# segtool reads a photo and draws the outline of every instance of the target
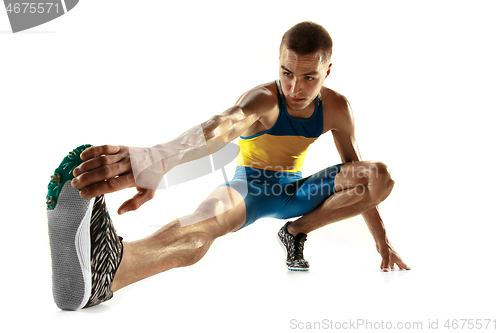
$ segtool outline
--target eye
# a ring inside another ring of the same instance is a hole
[[[284,75],[288,77],[291,77],[292,76],[291,73],[287,72],[283,72]]]
[[[306,80],[310,81],[314,80],[314,78],[309,76],[308,77],[307,75]]]

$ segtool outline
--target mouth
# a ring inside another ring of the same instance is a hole
[[[305,98],[297,98],[290,96],[288,97],[294,102],[301,102],[305,100]]]

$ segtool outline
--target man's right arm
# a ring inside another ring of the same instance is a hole
[[[180,164],[204,157],[221,149],[228,143],[237,138],[268,112],[271,111],[276,99],[269,90],[263,87],[257,87],[242,95],[235,105],[222,113],[212,117],[207,121],[188,130],[175,139],[164,144],[154,146],[155,160],[162,159],[164,162],[166,172]]]
[[[153,198],[162,175],[177,165],[203,157],[215,152],[240,135],[268,112],[272,111],[276,103],[276,98],[266,87],[260,86],[249,91],[240,97],[236,104],[221,114],[212,117],[203,123],[188,130],[172,141],[149,148],[137,148],[122,146],[113,146],[109,145],[90,147],[81,154],[83,163],[74,170],[75,178],[72,183],[73,187],[81,190],[80,195],[85,198],[90,198],[103,194],[115,192],[125,188],[136,187],[138,192],[133,198],[125,202],[119,209],[119,214],[132,210],[136,210],[143,204]],[[142,182],[148,186],[138,184]],[[136,181],[142,177],[142,181]]]

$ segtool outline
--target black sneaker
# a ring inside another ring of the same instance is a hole
[[[122,256],[122,238],[118,237],[113,226],[102,195],[88,201],[79,196],[79,191],[70,186],[74,168],[82,163],[80,153],[91,145],[83,145],[70,152],[55,171],[48,186],[47,205],[48,227],[50,243],[52,264],[53,296],[58,307],[64,310],[75,310],[96,305],[110,299],[113,295],[111,285]]]
[[[287,257],[286,264],[289,270],[296,271],[309,271],[309,263],[304,259],[303,255],[304,243],[307,239],[307,235],[302,233],[297,234],[295,237],[288,232],[287,227],[292,222],[287,222],[279,231],[277,235],[278,240],[284,251]]]

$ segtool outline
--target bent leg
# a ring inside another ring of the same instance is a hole
[[[205,254],[215,239],[228,233],[237,230],[244,224],[246,216],[245,204],[240,194],[234,189],[227,187],[220,187],[213,191],[198,207],[194,213],[171,222],[153,234],[140,240],[128,243],[123,242],[123,257],[112,285],[112,290],[115,291],[135,282],[176,267],[182,267],[191,265],[199,261]]]
[[[394,182],[386,165],[382,163],[373,161],[367,162],[362,161],[358,162],[353,162],[343,165],[340,171],[335,177],[335,187],[336,193],[329,197],[319,206],[316,209],[293,222],[288,227],[288,231],[294,236],[300,233],[307,234],[326,225],[358,215],[376,206],[387,198],[392,190]]]

